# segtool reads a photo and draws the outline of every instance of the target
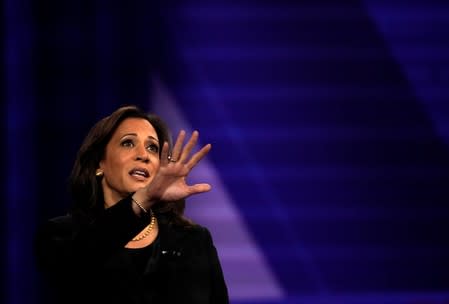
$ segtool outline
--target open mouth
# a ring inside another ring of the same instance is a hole
[[[143,168],[133,168],[129,173],[131,176],[139,178],[147,178],[150,176],[149,171]]]

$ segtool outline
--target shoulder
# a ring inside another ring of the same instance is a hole
[[[65,215],[54,217],[48,220],[48,222],[57,225],[71,225],[72,223],[72,216],[69,214]]]
[[[170,235],[174,238],[180,243],[186,243],[193,244],[199,247],[205,247],[203,246],[209,247],[213,243],[212,239],[211,234],[208,228],[199,224],[193,224],[191,225],[181,225],[183,226],[174,225],[167,230],[172,232],[167,234]]]
[[[40,225],[37,230],[37,237],[50,237],[67,236],[72,234],[73,228],[73,221],[71,215],[63,215],[61,216],[54,217],[47,220]]]
[[[60,228],[61,229],[68,228],[66,229],[71,229],[73,224],[73,218],[70,214],[66,214],[68,215],[64,215],[55,217],[52,218],[47,221],[47,225]]]
[[[194,223],[196,224],[186,225],[173,225],[172,228],[177,231],[181,233],[186,233],[192,235],[205,236],[210,235],[210,233],[207,227]]]

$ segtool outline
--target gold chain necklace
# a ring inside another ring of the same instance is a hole
[[[139,237],[139,235],[133,238],[131,241],[139,241],[145,238],[150,234],[153,229],[154,226],[156,222],[156,218],[152,212],[150,224],[146,227],[145,231]]]

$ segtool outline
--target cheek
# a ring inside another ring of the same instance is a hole
[[[159,170],[160,166],[160,161],[158,157],[157,160],[154,161],[154,170],[157,172]]]
[[[157,172],[159,170],[160,166],[160,160],[158,155],[152,155],[150,159],[150,162],[153,168],[153,171]]]
[[[107,172],[113,175],[119,174],[124,169],[126,161],[122,155],[114,155],[114,157],[109,157],[107,160],[100,163],[100,168],[103,167],[106,174],[106,172]]]

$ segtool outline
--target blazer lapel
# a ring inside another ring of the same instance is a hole
[[[154,273],[161,267],[162,272],[168,275],[171,274],[175,276],[177,265],[183,258],[183,239],[186,233],[183,228],[176,228],[168,225],[163,222],[159,225],[159,235],[154,244],[154,249],[152,255],[148,260],[145,272],[147,274]]]

